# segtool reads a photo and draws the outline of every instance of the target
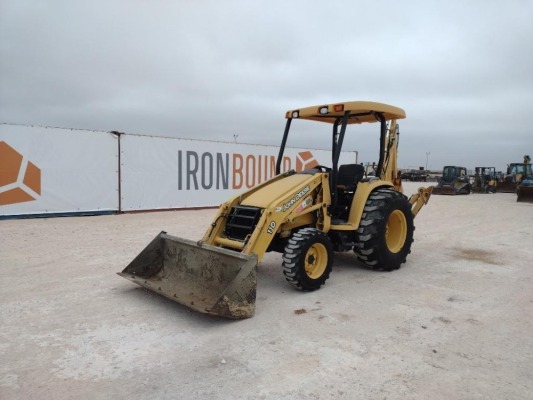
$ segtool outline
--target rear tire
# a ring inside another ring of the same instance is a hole
[[[357,234],[354,250],[359,260],[372,269],[386,271],[392,271],[400,268],[401,264],[405,262],[413,241],[414,223],[410,204],[406,197],[401,193],[389,188],[379,188],[372,193],[367,200]]]
[[[333,256],[333,246],[328,236],[318,229],[312,228],[304,228],[294,233],[288,241],[285,247],[283,257],[283,272],[287,280],[294,288],[304,291],[313,291],[319,289],[329,277],[332,268]]]

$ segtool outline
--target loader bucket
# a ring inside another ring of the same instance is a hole
[[[253,316],[255,311],[257,257],[169,235],[162,231],[119,275],[150,290],[199,312],[235,319],[249,318]]]
[[[517,190],[518,194],[517,198],[517,202],[524,202],[533,203],[533,186],[526,186],[520,185]]]
[[[450,186],[446,187],[434,187],[432,193],[432,195],[456,195],[457,193],[456,189],[453,187],[448,187]]]
[[[496,191],[502,193],[515,193],[517,190],[517,184],[514,182],[503,181],[505,182],[499,182]]]

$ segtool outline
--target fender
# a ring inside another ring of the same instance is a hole
[[[357,184],[357,188],[353,199],[348,221],[350,225],[354,226],[358,228],[362,217],[365,205],[371,193],[376,189],[380,187],[389,187],[394,188],[394,186],[391,182],[379,180],[375,179],[377,180],[362,181]]]

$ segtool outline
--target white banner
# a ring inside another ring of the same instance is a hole
[[[235,195],[243,192],[269,179],[274,176],[279,147],[123,134],[120,138],[120,175],[119,170],[119,137],[108,132],[0,124],[0,217],[79,213],[96,213],[217,206]],[[318,164],[331,166],[331,151],[286,148],[281,169],[285,171],[292,169],[300,171]],[[357,163],[357,152],[342,152],[339,164]]]
[[[118,145],[116,136],[106,132],[0,124],[0,216],[38,214],[54,214],[118,211]]]
[[[233,196],[269,179],[275,175],[275,169],[279,146],[250,145],[219,142],[132,135],[122,135],[121,140],[121,206],[124,211],[196,207],[217,206]],[[282,165],[282,171],[293,169],[298,171],[309,168],[317,164],[331,166],[331,151],[286,148]],[[357,163],[357,152],[342,152],[339,164]]]

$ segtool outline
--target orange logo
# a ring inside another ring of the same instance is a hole
[[[318,165],[319,165],[313,154],[309,151],[302,151],[304,152],[299,152],[297,156],[296,157],[296,171],[301,171],[312,168]]]
[[[41,171],[36,165],[29,161],[25,160],[23,156],[5,142],[0,140],[0,206],[10,204],[32,201],[41,195]]]

